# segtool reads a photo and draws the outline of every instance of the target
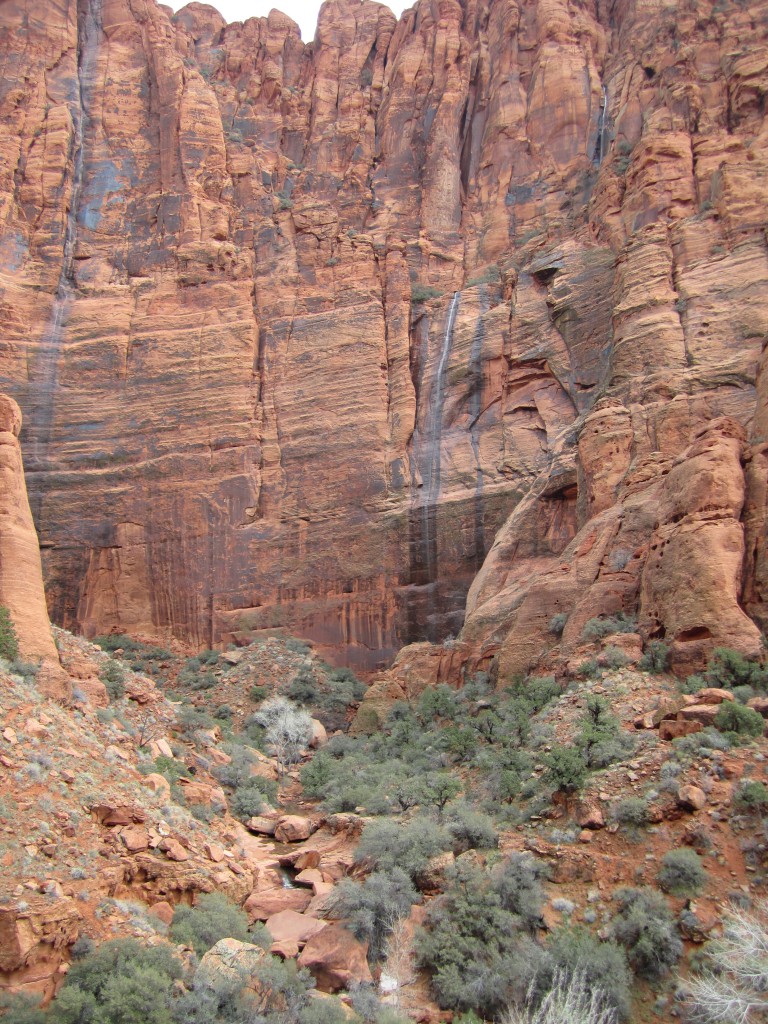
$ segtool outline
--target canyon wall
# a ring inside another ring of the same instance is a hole
[[[765,620],[766,372],[755,379],[768,328],[768,257],[766,252],[768,16],[760,1],[422,0],[399,20],[373,0],[328,0],[314,40],[305,46],[293,21],[280,14],[228,26],[211,7],[194,2],[176,14],[150,0],[7,0],[0,8],[0,383],[24,409],[24,448],[31,503],[41,537],[50,610],[55,621],[91,635],[116,630],[207,646],[278,626],[314,640],[330,658],[368,669],[385,663],[405,642],[441,639],[463,627],[462,638],[478,666],[496,657],[506,674],[524,670],[556,643],[566,656],[586,618],[600,612],[638,611],[645,635],[671,638],[679,666],[691,664],[724,635],[752,653]],[[561,641],[547,630],[556,612],[570,616]],[[718,483],[711,498],[693,464]]]

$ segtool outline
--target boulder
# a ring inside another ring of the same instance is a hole
[[[307,968],[313,974],[318,989],[325,992],[335,992],[341,989],[348,989],[353,984],[372,984],[372,978],[367,961],[367,945],[357,940],[347,928],[340,924],[331,924],[308,939],[298,960],[298,966]]]
[[[255,891],[248,897],[243,906],[243,910],[248,914],[250,922],[259,921],[266,921],[275,915],[287,910],[294,911],[300,913],[307,909],[312,899],[312,893],[303,888],[278,887],[269,889]]]
[[[231,938],[223,938],[204,954],[194,974],[195,988],[219,993],[227,985],[234,982],[242,985],[242,978],[251,976],[267,954],[261,947]]]
[[[735,696],[729,691],[721,688],[710,687],[699,690],[695,695],[696,704],[714,705],[718,705],[727,701],[735,702]]]
[[[682,721],[695,721],[700,723],[706,727],[713,726],[719,709],[717,705],[711,704],[692,704],[680,710],[679,716]]]
[[[140,826],[130,826],[123,829],[119,835],[128,852],[133,853],[142,851],[148,849],[149,845],[149,835],[146,829]]]
[[[159,844],[158,848],[165,853],[166,857],[170,860],[178,862],[182,862],[188,860],[189,855],[180,842],[170,837],[165,839]]]
[[[315,918],[311,918],[292,910],[285,910],[269,917],[266,922],[266,927],[275,943],[290,940],[295,941],[301,945],[305,943],[314,935],[328,926],[327,921],[321,921]]]
[[[308,839],[315,829],[310,819],[295,815],[285,815],[279,819],[273,833],[275,838],[279,842],[283,842],[287,843],[298,842]]]
[[[660,723],[659,728],[659,739],[669,741],[679,737],[696,733],[702,731],[704,727],[702,723],[697,721],[688,721],[668,720]]]
[[[585,798],[579,801],[576,810],[576,819],[578,824],[582,829],[593,830],[598,830],[605,827],[605,821],[603,813],[598,800],[593,798]]]
[[[149,913],[153,915],[166,925],[170,926],[173,920],[174,914],[174,907],[168,902],[163,900],[156,903],[149,907]]]
[[[278,817],[269,817],[265,815],[258,815],[250,818],[246,823],[246,827],[251,831],[261,835],[274,836],[278,821]]]
[[[170,784],[166,778],[158,773],[150,773],[141,780],[143,785],[150,789],[160,797],[164,801],[170,801]]]
[[[677,801],[679,806],[686,810],[693,811],[701,810],[707,804],[707,797],[703,790],[696,786],[688,784],[680,787],[677,792]]]
[[[327,731],[322,723],[319,720],[312,718],[312,734],[309,743],[310,749],[318,749],[326,745],[328,741]]]

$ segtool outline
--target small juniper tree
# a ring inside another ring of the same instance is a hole
[[[18,637],[8,608],[4,606],[0,606],[0,657],[12,662],[17,659],[19,655]]]

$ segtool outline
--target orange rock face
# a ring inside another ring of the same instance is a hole
[[[757,631],[742,611],[766,621],[764,395],[756,417],[755,376],[767,330],[768,264],[763,240],[768,147],[763,118],[766,44],[757,0],[690,7],[620,2],[612,9],[502,0],[422,0],[399,21],[372,0],[326,2],[314,43],[304,46],[292,21],[279,13],[228,26],[206,5],[192,4],[174,16],[151,0],[6,0],[0,18],[5,87],[0,102],[0,380],[25,411],[24,450],[53,618],[92,635],[113,629],[207,646],[278,625],[311,639],[329,656],[366,668],[386,662],[406,641],[439,640],[462,627],[465,594],[474,577],[463,638],[477,666],[497,654],[503,675],[526,669],[558,642],[546,627],[553,614],[568,614],[562,650],[574,651],[583,623],[594,614],[639,610],[643,634],[670,638],[679,668],[696,663],[727,632],[745,653],[754,650]],[[736,425],[693,455],[717,493],[713,504],[702,499],[703,478],[676,463],[719,416]],[[682,607],[673,597],[679,586],[695,589]],[[725,593],[720,626],[713,605]]]
[[[8,608],[19,642],[19,653],[23,658],[41,660],[43,664],[40,680],[46,691],[52,695],[62,695],[66,692],[65,675],[61,668],[47,613],[38,541],[28,501],[18,435],[21,427],[21,414],[15,400],[0,394],[0,604]]]

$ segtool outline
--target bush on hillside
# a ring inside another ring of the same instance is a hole
[[[657,877],[660,887],[665,891],[674,895],[689,896],[698,894],[706,880],[706,875],[699,856],[692,850],[686,847],[669,851],[662,859],[661,864]]]
[[[190,907],[182,903],[177,906],[170,929],[170,935],[174,942],[190,946],[200,957],[218,941],[223,938],[232,938],[248,942],[248,916],[221,893],[201,894],[197,907]]]
[[[651,889],[620,889],[614,896],[618,911],[611,924],[612,937],[626,949],[629,961],[636,974],[644,978],[654,980],[669,972],[682,955],[683,945],[666,901],[660,894]]]

